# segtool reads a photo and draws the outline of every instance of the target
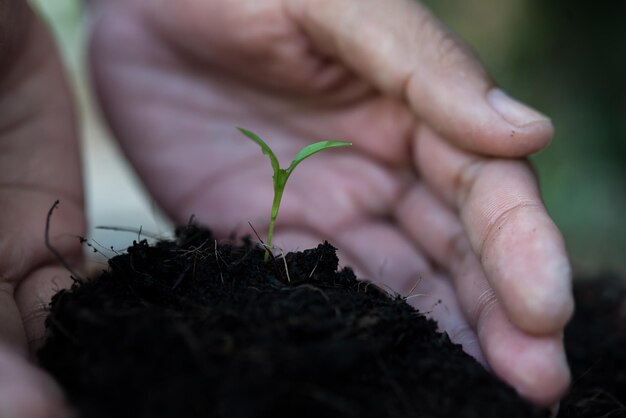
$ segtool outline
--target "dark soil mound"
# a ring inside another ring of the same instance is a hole
[[[511,388],[497,380],[443,334],[436,332],[436,324],[421,315],[399,298],[391,298],[375,287],[358,281],[350,269],[338,270],[335,249],[328,244],[263,264],[263,250],[249,242],[237,246],[217,243],[209,231],[193,226],[179,229],[176,242],[136,243],[124,254],[110,259],[110,269],[98,278],[55,295],[47,323],[49,338],[39,353],[41,365],[57,378],[83,418],[197,417],[477,417],[542,417],[547,415],[522,401]]]
[[[569,392],[563,400],[558,418],[626,418],[626,286],[624,281],[609,275],[602,278],[597,277],[592,280],[579,281],[574,289],[577,306],[575,316],[565,332],[565,344],[572,371],[572,384]]]

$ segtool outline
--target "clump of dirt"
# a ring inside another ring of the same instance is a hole
[[[221,417],[238,418],[269,417],[421,417],[465,417],[488,418],[546,417],[547,413],[526,403],[509,387],[494,377],[428,320],[399,297],[392,298],[374,286],[357,280],[351,269],[339,269],[335,249],[327,243],[264,264],[262,249],[248,240],[240,244],[218,243],[208,230],[193,225],[177,230],[177,239],[149,245],[146,241],[136,242],[128,251],[109,260],[109,269],[93,280],[78,284],[54,296],[47,321],[48,340],[39,352],[40,364],[58,380],[82,417],[97,418]]]

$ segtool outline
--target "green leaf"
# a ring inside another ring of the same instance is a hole
[[[274,197],[267,237],[266,249],[264,257],[266,263],[269,258],[271,245],[275,224],[286,183],[291,173],[300,162],[314,154],[323,150],[331,148],[348,146],[353,145],[349,142],[331,141],[324,141],[315,143],[307,146],[298,153],[288,168],[283,170],[280,166],[277,158],[271,149],[259,136],[252,132],[243,128],[238,128],[240,132],[260,146],[264,154],[268,156],[271,162],[273,173]]]
[[[275,176],[276,176],[280,169],[279,163],[277,158],[271,149],[259,136],[252,132],[246,129],[238,127],[238,130],[247,137],[256,143],[261,147],[263,154],[267,155],[270,159],[273,171]]]
[[[289,175],[294,170],[297,165],[305,159],[321,151],[332,148],[350,146],[353,144],[349,142],[337,141],[321,141],[307,146],[300,151],[296,156],[286,171]]]

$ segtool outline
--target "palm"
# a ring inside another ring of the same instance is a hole
[[[480,358],[477,336],[494,370],[540,403],[553,402],[567,382],[566,366],[547,364],[560,356],[562,348],[558,333],[572,308],[567,289],[566,261],[559,235],[543,209],[532,174],[523,161],[489,159],[455,148],[427,128],[403,102],[382,95],[330,56],[334,48],[325,49],[324,29],[317,33],[320,39],[309,39],[285,11],[287,2],[279,0],[229,3],[192,0],[176,2],[103,1],[96,17],[91,53],[94,78],[104,111],[124,150],[157,201],[176,222],[183,223],[193,214],[221,236],[251,232],[248,221],[261,233],[268,224],[272,198],[271,167],[257,147],[235,130],[236,126],[252,129],[266,139],[284,165],[304,146],[318,140],[350,140],[355,147],[322,153],[300,165],[288,183],[276,230],[275,245],[286,250],[307,247],[327,238],[341,249],[340,257],[362,275],[401,294],[415,293],[410,301],[420,309],[431,312],[451,336]],[[514,142],[514,150],[502,151],[502,132],[511,133],[509,125],[500,121],[482,128],[485,138],[469,131],[468,147],[493,140],[495,153],[524,156],[551,134],[549,123],[533,124],[515,131],[527,140]],[[536,283],[521,286],[519,280],[507,280],[499,265],[506,260],[518,276],[531,277]],[[536,288],[561,297],[540,305],[557,307],[549,313],[538,307]],[[448,128],[458,138],[475,113]],[[420,94],[409,82],[402,93],[412,104]],[[512,362],[518,352],[528,353],[523,362]],[[413,8],[413,1],[389,3]],[[374,1],[363,6],[362,11],[381,3]],[[532,243],[548,244],[548,251]],[[513,260],[509,248],[518,248]],[[387,86],[383,74],[377,82]]]
[[[354,141],[354,148],[319,154],[300,166],[290,180],[281,208],[276,244],[286,250],[327,239],[338,245],[363,274],[376,280],[394,277],[393,289],[401,291],[411,288],[426,269],[416,248],[399,228],[393,210],[416,177],[408,155],[408,137],[414,121],[397,102],[368,91],[356,77],[344,73],[340,89],[326,90],[313,84],[297,86],[311,93],[306,97],[291,95],[291,85],[285,91],[272,93],[231,79],[212,65],[198,66],[199,58],[188,52],[170,50],[146,28],[140,51],[134,49],[134,42],[125,42],[127,49],[110,56],[96,56],[104,101],[113,112],[112,121],[127,154],[157,200],[177,222],[185,222],[192,214],[224,236],[238,229],[251,234],[247,221],[261,232],[267,225],[272,197],[271,168],[257,147],[236,131],[236,125],[253,129],[267,139],[284,165],[301,149],[315,140],[340,139]],[[284,68],[285,73],[276,75],[283,80],[293,73],[311,72],[309,68]],[[294,45],[303,41],[298,35],[293,35]],[[303,57],[294,56],[293,63],[303,63]]]

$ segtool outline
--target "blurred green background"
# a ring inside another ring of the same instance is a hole
[[[536,0],[423,0],[427,5],[449,26],[474,47],[495,79],[511,94],[551,116],[556,128],[556,135],[551,147],[532,158],[540,175],[542,189],[548,208],[565,236],[575,269],[580,274],[590,274],[602,271],[616,271],[626,274],[626,80],[626,46],[626,1]],[[34,4],[41,9],[53,26],[77,85],[77,92],[87,115],[91,110],[86,92],[82,59],[84,36],[81,2],[77,0],[33,0]]]

